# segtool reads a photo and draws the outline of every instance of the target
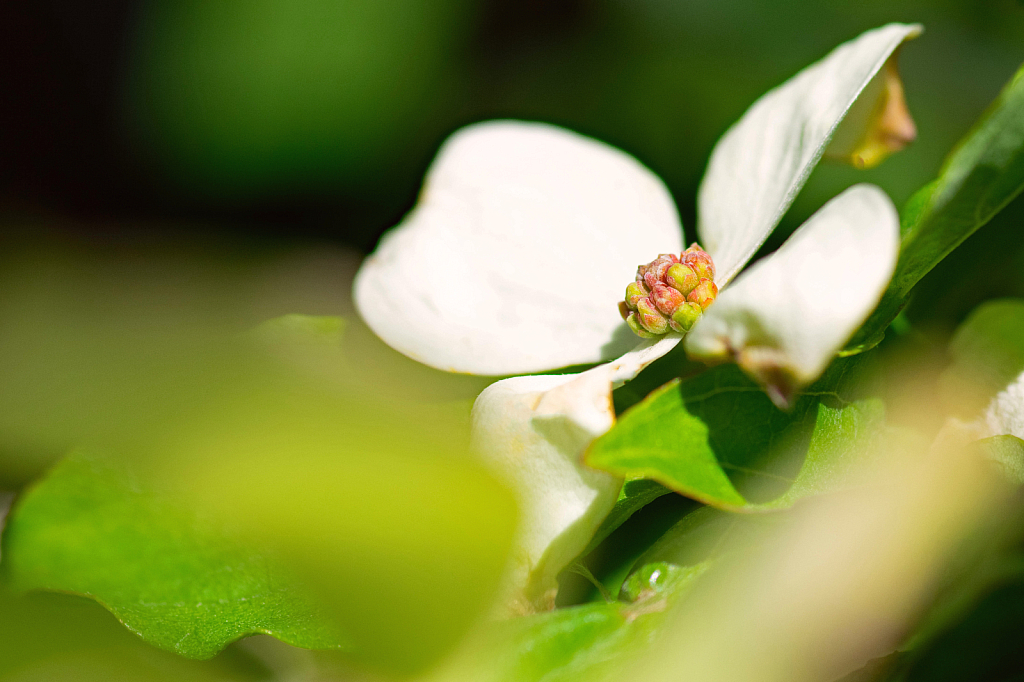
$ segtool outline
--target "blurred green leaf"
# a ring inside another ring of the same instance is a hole
[[[238,638],[255,633],[267,633],[291,644],[307,648],[338,649],[348,644],[326,616],[314,608],[306,593],[262,554],[231,539],[224,532],[141,487],[139,481],[113,466],[77,453],[64,460],[17,502],[4,533],[3,562],[9,582],[18,590],[52,590],[89,596],[107,607],[124,625],[153,645],[195,660],[209,658]]]
[[[203,424],[188,425],[172,438],[164,456],[151,459],[151,479],[181,495],[191,506],[228,527],[256,547],[266,548],[306,584],[353,644],[352,657],[367,668],[408,673],[422,670],[449,651],[496,600],[516,524],[516,508],[511,494],[468,454],[468,418],[451,410],[350,393],[351,388],[287,375],[238,395],[234,404],[223,403]],[[386,371],[378,374],[378,381],[398,383],[403,377]]]
[[[731,364],[688,379],[672,381],[626,412],[612,429],[592,445],[585,458],[591,466],[625,476],[643,476],[700,501],[727,509],[774,509],[788,507],[800,497],[830,490],[882,426],[882,407],[879,401],[845,402],[828,384],[836,379],[828,377],[799,398],[790,413],[779,411],[759,388]]]
[[[134,682],[266,682],[276,678],[264,664],[238,646],[232,646],[215,658],[205,661],[189,660],[153,647],[125,628],[98,604],[77,596],[49,593],[14,594],[0,586],[0,679],[27,682],[105,682],[111,680],[130,680]]]
[[[973,419],[986,406],[993,396],[1011,384],[1024,369],[1024,301],[1012,299],[985,302],[977,307],[957,330],[950,344],[950,353],[954,362],[940,377],[940,385],[946,404],[959,415]]]
[[[850,345],[864,344],[884,330],[904,306],[915,284],[967,238],[1007,205],[1024,187],[1024,67],[1011,80],[971,131],[948,156],[937,179],[920,190],[907,203],[901,217],[902,244],[895,274],[877,309]],[[963,272],[970,272],[971,265],[966,265]]]
[[[844,679],[840,682],[965,682],[977,680],[1012,681],[1024,678],[1024,658],[1020,654],[1020,633],[1024,623],[1024,560],[1018,555],[1002,559],[998,575],[991,576],[983,588],[956,611],[956,615],[922,638],[917,638],[896,654],[872,662],[863,670]]]

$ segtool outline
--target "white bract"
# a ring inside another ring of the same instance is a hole
[[[363,319],[385,342],[414,359],[443,370],[496,376],[536,372],[619,358],[578,374],[515,377],[494,383],[479,396],[473,410],[474,446],[518,492],[524,518],[510,580],[514,603],[526,611],[551,604],[557,573],[582,549],[615,501],[621,480],[580,464],[583,450],[615,423],[610,391],[679,344],[680,334],[639,342],[623,323],[616,306],[637,267],[661,253],[681,251],[685,242],[677,212],[664,183],[632,157],[597,141],[545,124],[500,121],[477,124],[457,132],[444,144],[427,175],[418,205],[364,262],[355,280],[354,297]],[[907,143],[914,133],[892,60],[901,43],[921,32],[918,26],[893,24],[862,34],[759,99],[716,145],[698,195],[698,239],[715,261],[720,296],[685,338],[689,355],[709,362],[735,360],[780,402],[815,379],[876,305],[893,272],[898,251],[899,217],[885,193],[870,185],[855,185],[825,205],[778,250],[735,278],[773,230],[825,151],[868,166]]]

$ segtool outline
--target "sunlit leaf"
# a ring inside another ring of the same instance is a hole
[[[799,497],[831,490],[882,424],[882,407],[878,401],[847,402],[833,390],[811,391],[799,397],[790,413],[778,410],[759,388],[732,366],[723,366],[689,379],[671,382],[625,413],[610,432],[595,442],[586,455],[589,465],[623,475],[649,477],[676,491],[709,504],[727,509],[787,508]]]

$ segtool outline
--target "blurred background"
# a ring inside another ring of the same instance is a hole
[[[768,4],[751,0],[356,0],[229,0],[212,4],[195,0],[41,1],[5,4],[0,11],[0,84],[4,125],[0,126],[0,219],[5,225],[55,228],[93,238],[158,233],[179,241],[214,235],[234,239],[315,240],[365,251],[412,206],[424,171],[440,142],[457,127],[485,118],[510,117],[551,121],[619,146],[638,157],[666,181],[676,198],[688,231],[693,229],[695,190],[714,140],[760,95],[843,41],[890,20],[925,23],[926,34],[905,49],[901,60],[909,104],[919,126],[919,142],[875,171],[863,174],[825,165],[794,208],[790,228],[853,176],[880,183],[899,204],[935,173],[942,158],[1024,59],[1024,5],[1014,0],[782,0]]]

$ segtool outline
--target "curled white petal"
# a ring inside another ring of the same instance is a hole
[[[919,34],[922,27],[915,25],[891,24],[868,32],[838,47],[827,56],[760,98],[720,140],[713,151],[698,196],[698,234],[703,247],[713,256],[717,271],[716,282],[721,288],[734,277],[763,243],[788,208],[821,157],[837,127],[856,100],[902,42]]]
[[[614,425],[611,391],[615,386],[636,376],[643,368],[672,349],[681,339],[673,334],[660,340],[645,342],[617,360],[577,374],[514,377],[494,383],[477,397],[472,416],[474,449],[517,494],[522,518],[516,550],[508,578],[510,598],[515,611],[532,611],[552,605],[558,572],[582,551],[615,502],[622,481],[615,476],[586,467],[580,460],[588,445]]]
[[[682,250],[682,230],[674,204],[662,181],[632,157],[603,143],[545,124],[499,121],[474,125],[457,132],[443,146],[429,172],[418,205],[363,264],[355,280],[354,299],[364,320],[387,344],[414,359],[439,369],[485,375],[521,374],[601,361],[619,355],[636,342],[615,308],[638,265],[661,253]]]
[[[722,293],[686,338],[686,349],[691,356],[711,361],[734,360],[766,387],[777,402],[785,403],[795,389],[814,381],[877,304],[894,271],[899,249],[899,217],[888,195],[873,185],[854,185],[821,208],[776,252],[753,265]]]

